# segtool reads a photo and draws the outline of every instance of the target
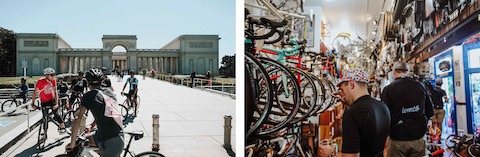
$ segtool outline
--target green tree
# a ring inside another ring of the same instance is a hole
[[[16,34],[11,30],[5,29],[1,27],[0,28],[0,68],[0,76],[15,76],[16,60]]]
[[[235,77],[235,55],[231,56],[225,55],[227,56],[222,57],[222,63],[221,61],[222,66],[219,69],[220,75],[223,77]]]

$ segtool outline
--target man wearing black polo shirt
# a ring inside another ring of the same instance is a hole
[[[342,129],[343,127],[342,138],[343,142],[342,147],[342,156],[345,157],[355,156],[368,157],[383,157],[384,146],[387,138],[390,126],[390,114],[386,105],[381,102],[376,100],[370,96],[367,89],[367,85],[369,81],[369,75],[364,71],[360,69],[348,69],[343,75],[337,87],[339,87],[339,94],[344,102],[349,107],[344,111]]]
[[[387,152],[387,157],[418,157],[425,156],[425,152],[426,146],[424,138],[423,138],[427,130],[427,122],[433,115],[432,103],[423,84],[407,77],[407,74],[409,70],[408,63],[401,61],[396,61],[393,66],[393,72],[395,80],[390,85],[386,86],[381,94],[381,99],[389,108],[391,116],[391,124]]]

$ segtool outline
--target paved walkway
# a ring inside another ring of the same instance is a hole
[[[159,114],[160,118],[160,135],[159,139],[160,143],[160,153],[168,157],[203,156],[229,156],[226,150],[222,147],[223,143],[223,137],[224,115],[231,115],[233,119],[232,122],[232,147],[235,152],[235,100],[229,97],[193,88],[186,87],[148,78],[144,81],[140,76],[136,76],[139,80],[139,95],[141,100],[141,104],[138,116],[130,123],[126,126],[125,131],[144,130],[144,138],[137,141],[133,141],[131,149],[138,153],[151,150],[153,132],[152,125],[152,114]],[[54,156],[64,152],[64,148],[69,141],[68,135],[59,135],[55,125],[50,124],[47,142],[48,147],[44,150],[38,150],[35,145],[37,141],[38,128],[33,131],[8,150],[1,155],[4,156]],[[110,76],[118,101],[123,102],[125,98],[120,95],[120,91],[123,86],[124,82],[116,82],[116,77]],[[91,121],[93,116],[89,116],[87,120],[87,124]],[[129,135],[125,135],[125,139],[129,139]],[[0,137],[0,141],[2,141],[4,137]]]

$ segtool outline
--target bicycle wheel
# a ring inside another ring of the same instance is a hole
[[[455,147],[457,143],[457,138],[459,138],[455,135],[449,135],[445,140],[445,145],[449,148],[453,148]]]
[[[46,119],[46,117],[43,117],[41,121],[41,124],[39,126],[39,130],[37,140],[37,144],[38,148],[42,149],[44,148],[47,137],[47,127],[48,123]]]
[[[127,103],[126,102],[125,100],[124,104],[119,104],[121,108],[121,114],[123,118],[123,122],[124,121],[127,119],[128,115],[128,110],[129,110],[127,106],[123,105]]]
[[[65,114],[63,118],[66,129],[67,128],[71,127],[73,124],[73,122],[75,118],[75,111],[71,111],[73,110],[69,111]]]
[[[290,68],[290,69],[296,78],[300,86],[301,96],[301,104],[298,112],[295,117],[290,123],[293,124],[301,121],[305,119],[310,116],[310,113],[314,110],[316,102],[317,102],[317,89],[313,80],[308,74],[300,69],[296,68]]]
[[[276,61],[268,58],[260,57],[259,60],[264,66],[269,75],[274,91],[274,99],[272,108],[267,120],[266,121],[267,126],[260,128],[259,135],[266,135],[278,131],[291,122],[298,112],[301,102],[300,91],[300,87],[294,75],[290,71],[287,67]]]
[[[310,113],[310,116],[314,116],[318,114],[316,113],[321,109],[323,105],[326,100],[326,91],[325,87],[322,82],[319,78],[310,73],[306,73],[309,74],[311,78],[312,78],[317,89],[317,101],[316,101],[314,110]]]
[[[470,144],[467,149],[468,152],[471,157],[479,157],[480,155],[480,144],[476,143],[477,144]]]
[[[253,100],[248,101],[251,103],[246,103],[246,105],[252,105],[246,107],[246,113],[247,125],[246,129],[248,129],[246,136],[247,138],[258,131],[267,118],[268,115],[271,110],[273,102],[273,90],[269,75],[263,67],[262,64],[249,53],[245,53],[245,71],[247,76],[246,81],[251,83],[250,84],[244,84],[250,88],[249,95]],[[249,100],[245,100],[246,102]]]
[[[143,152],[139,154],[138,154],[134,157],[165,157],[165,156],[157,152],[151,151],[146,151],[148,152]]]
[[[135,116],[137,114],[140,106],[140,98],[137,94],[137,107],[133,109],[135,109]]]
[[[11,99],[12,100],[8,100],[2,103],[2,108],[1,106],[2,112],[3,112],[16,108],[18,104],[17,104],[18,102]],[[9,114],[13,113],[17,110],[14,110],[9,113]]]

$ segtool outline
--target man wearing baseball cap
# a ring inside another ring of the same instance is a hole
[[[433,111],[431,99],[430,99],[424,86],[420,83],[406,76],[410,68],[407,63],[402,61],[398,61],[393,64],[392,68],[395,81],[386,86],[381,94],[381,99],[389,108],[391,116],[391,124],[388,144],[387,153],[387,157],[408,156],[425,156],[425,152],[426,146],[425,141],[423,138],[427,130],[427,122],[433,115]]]
[[[390,112],[385,104],[372,98],[369,94],[367,89],[369,81],[369,75],[364,70],[353,68],[355,69],[349,69],[345,72],[337,85],[340,91],[338,93],[342,98],[343,103],[349,106],[345,111],[343,115],[342,132],[342,138],[343,142],[342,147],[342,155],[345,156],[378,157],[383,157],[384,146],[387,138],[390,126]]]

